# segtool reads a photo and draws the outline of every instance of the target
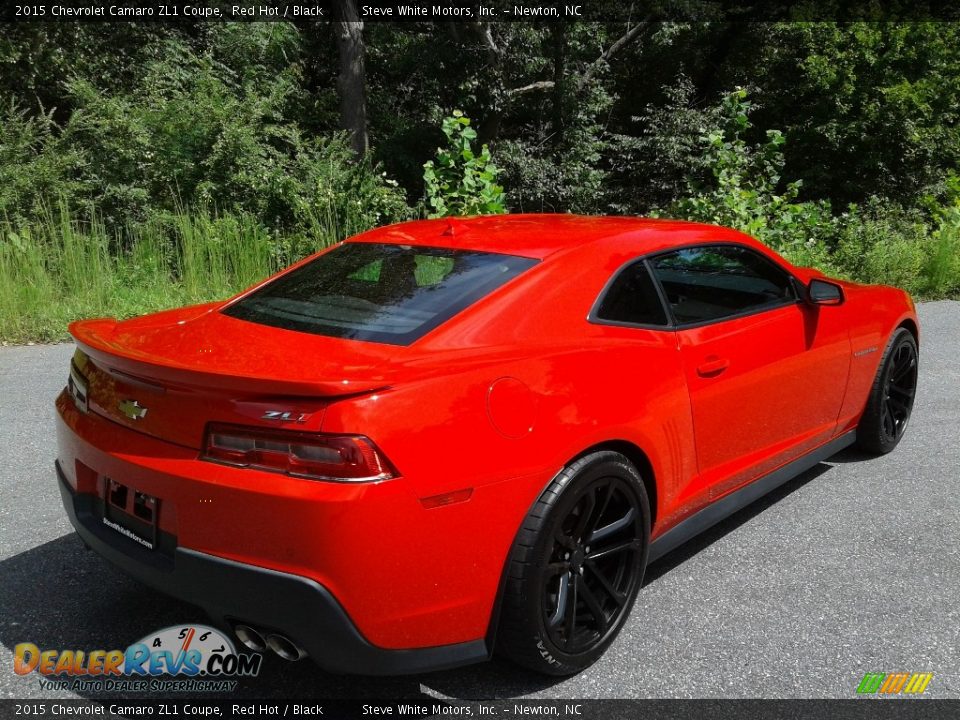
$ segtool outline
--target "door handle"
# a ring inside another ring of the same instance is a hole
[[[705,361],[697,367],[697,373],[702,377],[708,378],[717,376],[726,370],[729,365],[729,360],[713,356],[708,356]]]

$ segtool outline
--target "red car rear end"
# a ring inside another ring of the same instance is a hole
[[[626,622],[648,559],[658,557],[758,497],[854,442],[872,453],[893,450],[907,426],[917,381],[918,329],[912,303],[901,290],[831,281],[812,269],[796,268],[743,233],[705,225],[626,218],[520,217],[418,222],[371,231],[319,254],[227,302],[174,310],[128,321],[88,320],[70,326],[78,346],[59,408],[57,475],[69,518],[86,544],[144,583],[198,605],[252,649],[270,648],[289,660],[308,655],[328,670],[369,674],[416,672],[483,660],[497,647],[522,664],[551,674],[575,673],[597,659]]]
[[[368,436],[357,416],[392,401],[397,384],[414,385],[419,376],[436,372],[405,367],[424,355],[392,338],[380,343],[293,330],[231,317],[217,304],[173,311],[121,323],[106,319],[76,323],[70,328],[79,346],[72,364],[69,386],[57,400],[59,440],[57,468],[65,505],[84,542],[142,581],[201,606],[225,625],[255,630],[264,640],[274,634],[329,669],[368,673],[406,672],[476,661],[488,657],[486,635],[503,560],[514,530],[503,535],[501,555],[465,559],[471,545],[444,541],[464,532],[488,537],[498,502],[494,493],[466,485],[425,495],[403,475],[411,442],[392,431],[385,439],[395,450],[398,464]],[[484,295],[534,263],[533,259],[475,253],[464,262],[458,285],[438,306],[445,315],[478,294]],[[401,260],[445,265],[464,260],[457,252],[419,250]],[[416,448],[430,463],[448,460],[443,448]],[[424,282],[422,294],[443,292],[439,282]],[[470,513],[446,507],[470,499]],[[373,246],[361,246],[375,263],[382,263]],[[424,320],[426,310],[421,307],[408,325]]]

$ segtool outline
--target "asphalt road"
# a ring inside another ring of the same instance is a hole
[[[554,698],[850,698],[865,672],[921,671],[934,673],[927,696],[960,698],[960,514],[957,496],[960,455],[960,301],[922,304],[921,382],[911,427],[897,451],[883,458],[866,458],[848,451],[820,465],[653,565],[626,629],[604,658],[583,674],[561,681],[540,678],[502,662],[415,677],[376,679],[330,676],[308,662],[291,664],[269,656],[259,678],[243,682],[237,693],[245,697],[408,698],[426,695],[470,699],[525,697]],[[41,691],[35,674],[21,678],[12,672],[12,647],[26,641],[48,648],[120,648],[164,626],[205,619],[199,610],[157,595],[82,549],[62,511],[53,473],[53,399],[64,384],[72,346],[0,347],[0,698],[70,697],[70,693]]]

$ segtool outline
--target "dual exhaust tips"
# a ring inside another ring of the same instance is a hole
[[[295,662],[307,656],[307,652],[290,639],[283,635],[271,632],[264,632],[245,624],[237,624],[234,628],[234,632],[243,645],[256,652],[265,652],[268,648],[285,660]]]

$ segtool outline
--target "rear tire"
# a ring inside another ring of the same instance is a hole
[[[647,559],[650,519],[649,503],[643,482],[636,468],[622,454],[602,450],[579,459],[559,473],[528,514],[517,537],[508,566],[496,646],[498,652],[517,663],[541,673],[559,676],[575,674],[595,662],[616,638],[628,616],[641,585]]]
[[[898,445],[906,430],[912,411],[917,386],[918,368],[918,355],[917,344],[911,332],[901,327],[894,332],[884,353],[863,414],[857,430],[857,446],[864,451],[876,454],[885,454],[890,452]]]

